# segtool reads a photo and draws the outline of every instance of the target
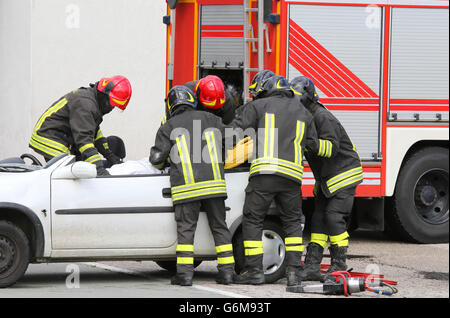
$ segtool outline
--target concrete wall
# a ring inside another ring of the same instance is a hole
[[[165,91],[165,54],[166,28],[161,19],[166,12],[165,1],[129,0],[0,0],[0,82],[1,86],[0,121],[0,158],[18,155],[25,152],[31,152],[27,145],[33,126],[43,112],[57,99],[71,90],[97,81],[102,77],[120,74],[128,77],[133,87],[133,95],[127,110],[122,113],[115,111],[105,116],[101,128],[105,135],[120,135],[127,145],[127,160],[147,157],[163,113],[163,102]]]
[[[31,10],[30,1],[0,0],[0,159],[13,155],[17,155],[27,150],[27,141],[30,136],[32,122],[31,117],[32,102],[31,93],[32,89],[31,62]]]

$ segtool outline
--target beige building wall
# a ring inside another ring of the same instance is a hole
[[[165,89],[166,26],[162,22],[162,18],[166,13],[166,1],[141,0],[0,0],[0,88],[0,159],[28,152],[35,154],[27,145],[33,127],[41,114],[57,99],[71,90],[98,81],[102,76],[123,75],[128,77],[133,87],[133,95],[127,110],[122,113],[115,111],[105,116],[101,128],[105,135],[117,135],[123,138],[127,147],[127,160],[147,157],[163,114]]]

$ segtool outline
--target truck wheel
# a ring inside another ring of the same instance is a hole
[[[286,253],[284,243],[285,234],[282,228],[278,223],[271,220],[266,220],[264,224],[262,237],[264,254],[263,259],[263,267],[265,275],[265,283],[273,283],[282,278],[285,277],[285,255]],[[238,231],[233,238],[233,245],[235,260],[235,269],[238,274],[244,269],[245,261],[242,231]]]
[[[449,238],[449,160],[448,149],[437,147],[431,147],[420,150],[409,158],[403,167],[399,175],[393,200],[393,210],[391,214],[387,219],[390,228],[399,234],[402,238],[412,242],[425,243],[437,243],[448,242]]]
[[[24,275],[29,263],[29,257],[30,251],[27,237],[22,230],[10,222],[6,221],[0,221],[0,288],[9,287],[15,283]]]

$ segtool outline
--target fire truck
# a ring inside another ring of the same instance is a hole
[[[177,0],[167,0],[167,15],[163,20],[167,27],[167,89],[212,74],[221,77],[226,86],[231,85],[238,89],[244,103],[249,100],[248,88],[251,80],[258,70],[268,69],[291,80],[301,75],[310,77],[315,82],[321,102],[340,120],[356,146],[363,164],[364,182],[358,187],[351,224],[355,228],[387,231],[403,239],[423,243],[449,242],[449,150],[448,146],[449,118],[449,0]],[[313,173],[306,165],[302,188],[307,213],[314,182]]]

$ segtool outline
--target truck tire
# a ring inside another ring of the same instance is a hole
[[[8,221],[0,221],[0,288],[9,287],[15,283],[24,275],[29,263],[30,251],[28,239],[23,231],[12,223]]]
[[[273,283],[285,277],[285,271],[286,267],[285,258],[285,250],[284,241],[285,235],[281,225],[277,222],[270,220],[266,220],[264,223],[262,240],[263,240],[264,255],[263,264],[265,276],[265,283]],[[233,246],[235,261],[235,269],[238,274],[244,269],[245,263],[242,229],[240,230],[233,236]]]
[[[449,241],[449,154],[448,149],[440,147],[428,147],[420,150],[411,156],[405,163],[399,174],[394,195],[392,202],[392,213],[388,213],[387,218],[389,228],[397,233],[401,238],[411,242],[422,243],[441,243]]]

